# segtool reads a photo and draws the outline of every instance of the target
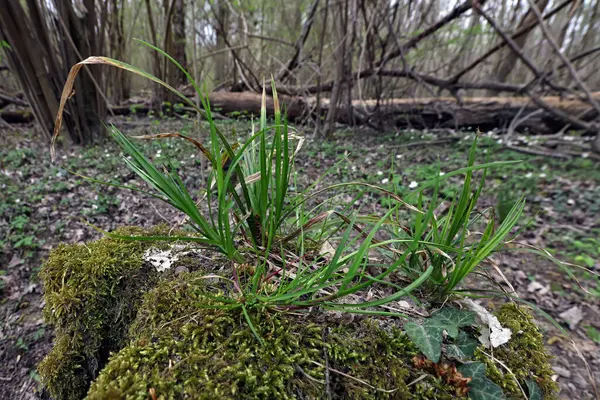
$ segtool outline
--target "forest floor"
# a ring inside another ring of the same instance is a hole
[[[52,347],[53,331],[43,320],[43,287],[36,276],[48,252],[60,242],[75,243],[90,241],[100,236],[85,221],[107,230],[126,225],[149,226],[180,221],[181,215],[159,202],[138,193],[87,182],[65,169],[102,180],[131,184],[137,179],[124,165],[113,142],[84,149],[73,147],[58,150],[59,162],[51,165],[48,144],[29,134],[2,131],[0,140],[0,399],[39,399],[40,383],[35,367]],[[524,160],[519,164],[491,171],[478,209],[495,206],[500,198],[516,198],[523,193],[528,201],[519,241],[547,249],[559,259],[580,264],[600,273],[600,165],[586,158],[569,161],[526,155],[502,149],[501,136],[483,134],[478,151],[479,160]],[[506,252],[493,257],[505,277],[492,270],[488,272],[492,280],[507,290],[512,284],[518,297],[533,304],[562,326],[560,330],[538,312],[536,320],[543,331],[549,348],[555,357],[553,363],[561,390],[560,397],[567,399],[592,398],[591,373],[600,386],[600,279],[591,273],[575,271],[582,287],[550,261],[530,253]],[[407,131],[383,133],[364,130],[339,130],[335,139],[323,140],[308,134],[297,163],[297,186],[301,187],[312,183],[329,169],[319,186],[347,181],[363,181],[396,189],[400,195],[439,172],[446,172],[465,166],[467,153],[474,136],[472,132],[437,132]],[[197,190],[203,182],[199,174],[201,155],[185,141],[143,142],[144,150],[157,161],[169,159],[179,169],[188,188]],[[128,134],[145,134],[177,131],[194,135],[197,130],[192,122],[178,120],[162,121],[143,118],[124,118],[113,122]],[[387,206],[388,198],[368,193],[357,202],[364,212],[379,211]],[[450,197],[461,187],[460,179],[450,178],[443,187],[442,195]],[[222,129],[248,132],[248,122],[223,122]],[[439,143],[438,139],[445,139],[457,134],[458,140]],[[513,138],[524,144],[536,138],[520,137]],[[484,301],[491,308],[502,299]],[[342,201],[352,201],[351,195],[340,194]]]

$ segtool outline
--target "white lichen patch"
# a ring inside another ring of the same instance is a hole
[[[171,266],[181,257],[191,252],[187,251],[182,251],[186,246],[176,245],[167,250],[161,250],[154,247],[147,249],[143,256],[143,260],[151,265],[159,272],[163,272],[171,268]]]
[[[494,348],[504,344],[508,342],[512,335],[512,331],[508,328],[503,328],[497,317],[492,314],[482,306],[469,299],[459,301],[470,310],[476,314],[476,321],[480,328],[481,334],[478,339],[485,346],[489,348],[490,346]]]

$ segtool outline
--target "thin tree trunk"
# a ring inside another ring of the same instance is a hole
[[[505,48],[500,57],[501,61],[495,72],[495,77],[498,82],[506,82],[509,76],[515,67],[519,59],[517,54],[516,54],[509,48]],[[536,20],[535,16],[530,9],[522,19],[517,27],[517,31],[523,27],[529,25]],[[528,38],[533,30],[515,39],[515,42],[520,50],[523,48]],[[543,12],[550,0],[537,0],[536,3],[538,8]]]
[[[173,43],[174,53],[171,55],[185,68],[187,68],[186,45],[185,14],[185,4],[184,0],[175,0],[172,24],[173,32]],[[175,82],[179,85],[184,85],[187,83],[187,79],[184,73],[180,69],[176,68],[175,71]]]
[[[226,39],[229,29],[229,11],[225,0],[218,0],[217,9],[217,17],[215,22],[216,40],[216,51],[219,52],[215,57],[215,81],[217,85],[225,81],[229,70],[227,61],[228,59],[228,54],[224,51],[226,48]]]

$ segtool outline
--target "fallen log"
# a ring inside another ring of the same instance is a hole
[[[551,134],[559,132],[568,122],[541,108],[528,97],[464,97],[460,104],[452,97],[438,97],[434,98],[412,98],[390,99],[379,102],[372,100],[353,100],[352,105],[352,113],[339,112],[337,122],[345,124],[358,123],[377,125],[381,122],[384,127],[424,129],[461,129],[470,128],[485,131],[494,129],[506,130],[515,118],[520,121],[514,129],[519,132],[527,132],[535,134]],[[262,95],[251,92],[214,92],[209,95],[210,107],[219,114],[227,116],[260,115]],[[594,110],[586,103],[576,98],[553,96],[540,97],[545,104],[566,115],[578,116],[582,121],[592,121],[598,117]],[[301,122],[310,116],[315,119],[316,98],[312,97],[307,98],[287,96],[278,97],[290,121]],[[145,114],[151,109],[149,104],[141,103],[122,106],[110,107],[115,115]],[[26,111],[3,111],[1,115],[8,122],[29,122],[34,117]],[[179,114],[188,113],[193,114],[194,110],[190,107],[172,106],[171,110]],[[324,115],[330,107],[330,99],[321,99],[321,110]],[[273,115],[273,98],[267,97],[267,114]],[[600,100],[600,91],[593,94]]]
[[[212,92],[208,97],[212,110],[222,115],[243,114],[249,116],[253,115],[258,118],[261,112],[262,96],[253,92]],[[279,96],[280,103],[285,105],[288,119],[296,121],[301,119],[308,110],[308,104],[299,97]],[[117,106],[112,106],[111,110],[114,115],[119,115],[142,114],[148,113],[152,109],[149,103],[139,103],[127,105]],[[194,113],[194,109],[188,106],[175,105],[169,108],[177,114]],[[274,106],[272,97],[267,97],[266,105],[268,115],[273,115]],[[163,104],[163,112],[166,108]]]
[[[374,120],[382,120],[388,126],[393,126],[397,128],[408,128],[423,129],[442,128],[461,129],[470,128],[485,131],[493,129],[506,130],[515,118],[522,120],[515,130],[537,134],[551,134],[559,132],[568,123],[553,114],[541,109],[527,97],[479,97],[463,98],[461,104],[457,103],[456,99],[448,97],[392,99],[378,103],[373,100],[360,101],[356,100],[351,103],[354,110],[367,115]],[[554,96],[541,97],[544,102],[553,108],[569,115],[578,115],[584,121],[591,121],[598,117],[588,104],[577,99]],[[322,103],[323,110],[329,109],[329,100],[325,99]],[[340,116],[342,123],[348,123],[346,114]],[[600,98],[600,93],[594,93],[596,97]]]
[[[0,118],[9,123],[29,123],[34,120],[34,116],[30,110],[0,110]]]
[[[29,105],[28,102],[17,97],[13,96],[0,92],[0,108],[4,107],[5,105],[12,104],[23,106],[27,107]]]

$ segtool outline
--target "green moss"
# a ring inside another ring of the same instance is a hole
[[[430,376],[409,387],[408,384],[423,375],[412,366],[412,358],[417,352],[416,348],[398,328],[380,328],[375,321],[367,320],[342,327],[312,322],[308,315],[301,316],[255,311],[250,315],[265,344],[261,345],[251,331],[240,309],[213,308],[205,294],[215,288],[200,273],[182,274],[170,282],[161,281],[155,289],[147,293],[130,332],[130,344],[113,357],[89,390],[88,399],[122,398],[127,399],[146,399],[152,391],[159,399],[192,398],[196,399],[293,398],[326,398],[325,365],[333,369],[329,374],[329,390],[333,398],[356,399],[448,399],[453,398],[453,388]]]
[[[129,326],[135,316],[141,293],[155,285],[159,274],[152,268],[143,268],[142,254],[149,246],[148,242],[126,241],[104,238],[86,245],[60,245],[52,251],[48,260],[42,267],[40,274],[45,290],[45,301],[44,316],[47,321],[55,326],[56,335],[55,346],[39,366],[39,372],[51,396],[56,399],[82,399],[91,383],[107,360],[110,352],[121,348]],[[138,228],[121,228],[114,233],[123,235],[149,235],[164,234],[166,228],[158,228],[146,232]]]
[[[228,280],[206,275],[206,268],[193,257],[182,256],[176,264],[193,272],[176,274],[169,271],[160,275],[152,268],[143,266],[142,256],[150,243],[114,240],[106,238],[86,245],[58,246],[40,273],[45,286],[45,318],[56,326],[56,345],[38,369],[53,399],[81,399],[87,394],[89,399],[175,399],[179,398],[212,399],[278,398],[316,399],[329,397],[348,399],[454,399],[457,390],[438,368],[416,369],[418,349],[401,330],[390,321],[363,318],[349,324],[335,324],[319,311],[315,313],[289,314],[256,308],[250,310],[250,315],[257,332],[264,340],[264,346],[259,343],[239,307],[224,307],[213,302],[215,296],[224,295],[233,298]],[[534,379],[548,399],[555,395],[556,389],[541,336],[530,315],[523,309],[513,305],[504,305],[497,315],[501,323],[513,330],[513,338],[507,345],[494,350],[495,362],[478,349],[476,359],[486,363],[488,377],[501,386],[509,397],[518,398],[522,395],[517,380],[524,388],[526,379]],[[161,234],[164,228],[145,233],[142,229],[130,228],[116,231],[123,235]],[[453,363],[439,363],[441,370],[454,368]],[[208,263],[225,267],[218,259]],[[500,362],[515,373],[511,377]],[[220,268],[224,274],[231,274],[227,268]]]
[[[524,308],[508,302],[495,314],[502,325],[512,330],[513,336],[507,344],[494,350],[493,357],[503,363],[512,373],[483,353],[481,349],[476,350],[475,360],[485,362],[487,376],[502,388],[506,395],[512,398],[523,398],[523,394],[516,381],[527,391],[525,381],[534,380],[542,391],[546,399],[556,398],[558,387],[551,377],[553,373],[550,363],[551,358],[546,351],[541,333],[533,321],[531,314]]]

